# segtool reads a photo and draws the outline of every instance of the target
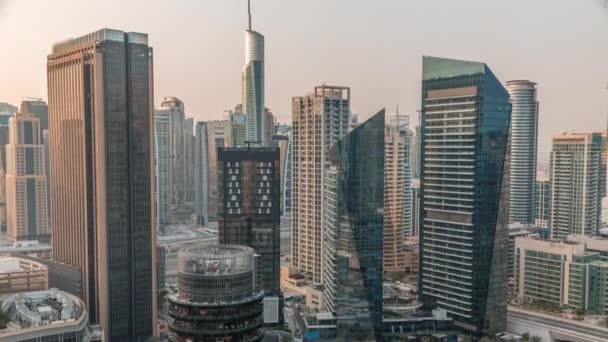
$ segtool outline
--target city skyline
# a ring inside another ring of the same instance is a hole
[[[431,11],[438,3],[434,1],[412,4],[388,0],[382,7],[366,2],[348,2],[350,10],[340,16],[331,16],[346,3],[338,0],[324,5],[327,13],[315,13],[314,6],[300,8],[295,4],[271,1],[251,3],[257,29],[266,34],[266,106],[272,108],[279,122],[287,122],[291,97],[309,89],[311,84],[348,84],[356,95],[352,107],[353,113],[369,113],[379,105],[398,106],[415,121],[419,95],[417,87],[421,55],[438,55],[469,60],[491,61],[500,80],[531,79],[539,84],[539,100],[542,104],[539,125],[539,165],[546,166],[551,145],[551,136],[566,129],[588,131],[605,122],[608,95],[604,89],[608,76],[607,68],[601,68],[602,56],[608,55],[608,47],[602,43],[608,13],[597,0],[555,5],[547,1],[489,4],[471,0],[453,4],[442,4],[446,10],[431,24],[415,14]],[[1,101],[17,104],[26,96],[47,98],[43,56],[52,43],[106,27],[149,33],[151,43],[158,50],[155,62],[155,104],[164,96],[176,95],[188,104],[195,121],[219,119],[224,110],[241,101],[240,74],[244,52],[242,33],[247,14],[245,1],[192,3],[179,1],[173,4],[172,14],[183,24],[170,27],[160,24],[165,11],[162,2],[126,2],[123,14],[115,16],[113,1],[94,4],[82,4],[71,1],[40,2],[3,0],[0,9],[0,38],[13,52],[2,57],[8,61],[0,66],[0,72],[14,82],[0,84]],[[68,25],[55,25],[59,17],[76,13],[92,13],[73,18]],[[297,58],[289,57],[294,45],[306,44],[311,49],[302,49]],[[189,45],[179,49],[173,48],[178,42],[199,41],[204,48]],[[331,32],[321,35],[316,33],[335,19],[337,24]],[[371,29],[360,23],[386,17]],[[341,63],[327,63],[323,56],[329,53]],[[372,58],[367,52],[371,47],[379,52]],[[485,26],[484,32],[479,32],[473,22]],[[462,15],[470,15],[473,20],[462,22]],[[513,11],[519,5],[526,6],[526,11]],[[26,15],[29,20],[27,27],[20,25]],[[516,19],[518,26],[509,25],[508,21]],[[444,30],[457,24],[459,29]],[[537,24],[542,16],[542,28]],[[469,37],[463,43],[462,34]],[[335,44],[341,38],[344,44]],[[386,87],[373,87],[379,83]]]

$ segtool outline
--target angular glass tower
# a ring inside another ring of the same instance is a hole
[[[446,310],[458,326],[477,339],[506,329],[506,284],[508,248],[508,190],[504,177],[510,117],[509,95],[486,64],[432,57],[423,57],[421,141],[422,153],[420,215],[420,273],[419,282],[421,299],[427,308],[438,307]]]
[[[382,110],[339,140],[329,151],[329,165],[325,172],[326,181],[324,189],[325,204],[324,219],[324,298],[327,309],[332,312],[337,321],[337,341],[372,341],[381,340],[383,285],[383,236],[384,214],[384,144],[385,112]]]

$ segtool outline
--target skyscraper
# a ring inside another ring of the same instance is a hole
[[[203,225],[207,225],[209,220],[209,161],[208,157],[209,153],[208,148],[209,137],[208,139],[207,124],[204,122],[197,122],[195,129],[195,146],[194,150],[195,154],[195,166],[194,170],[195,184],[194,188],[195,194],[195,209],[197,224]]]
[[[9,129],[8,125],[0,124],[0,226],[4,232],[7,224],[6,189],[6,172],[7,168],[6,163],[6,146],[9,141]]]
[[[218,199],[219,207],[218,214],[219,222],[218,231],[220,244],[246,245],[253,248],[260,257],[258,273],[265,295],[275,296],[280,295],[280,154],[278,148],[269,147],[218,148],[218,177],[219,195]]]
[[[12,241],[25,240],[32,240],[49,241],[51,234],[48,224],[47,205],[47,180],[45,170],[44,146],[41,140],[40,125],[39,119],[28,112],[14,115],[9,121],[10,138],[6,148],[6,169],[7,227],[8,236]]]
[[[404,245],[406,238],[412,235],[412,196],[411,185],[410,150],[412,135],[408,128],[408,117],[404,115],[391,117],[386,125],[385,136],[384,199],[384,272],[403,272],[406,260]]]
[[[184,173],[184,202],[193,202],[194,200],[194,128],[194,122],[192,117],[187,117],[184,122],[184,163],[183,167]]]
[[[183,102],[176,97],[170,96],[166,96],[161,104],[161,108],[156,110],[157,113],[161,111],[166,111],[171,119],[171,149],[172,169],[171,173],[172,177],[172,203],[178,205],[183,204],[185,197],[185,172],[184,167],[186,158],[185,157],[184,132],[185,134],[185,106]]]
[[[337,341],[381,341],[383,282],[384,178],[385,159],[384,149],[385,112],[382,110],[341,138],[328,152],[329,164],[325,169],[325,184],[323,192],[325,197],[323,253],[324,269],[324,304],[337,320]]]
[[[487,65],[480,63],[424,56],[423,60],[421,142],[422,147],[420,218],[420,295],[425,306],[445,309],[459,327],[467,331],[476,338],[506,330],[506,270],[508,254],[507,212],[508,184],[503,180],[509,128],[510,110],[509,95]]]
[[[286,191],[290,191],[291,184],[289,184],[289,189],[286,189],[286,167],[288,166],[289,148],[289,132],[285,134],[279,134],[273,135],[272,139],[272,147],[276,147],[279,148],[280,154],[280,176],[281,180],[280,189],[280,205],[281,215],[284,215],[287,209],[291,210],[291,205],[286,206],[286,198],[285,200]],[[289,174],[289,180],[291,183],[291,177]]]
[[[231,124],[232,134],[232,147],[240,147],[245,146],[246,136],[246,115],[242,113],[242,105],[238,104],[240,105],[235,106],[234,111],[231,110],[225,111],[228,117]]]
[[[0,102],[0,125],[3,125],[8,126],[8,121],[10,117],[17,113],[18,109],[17,107],[12,105],[8,103]]]
[[[548,176],[546,175],[542,177],[538,175],[535,183],[534,198],[534,224],[539,226],[548,227],[550,217],[551,213],[551,182]]]
[[[511,100],[512,108],[510,131],[510,148],[509,203],[509,222],[534,223],[533,205],[536,174],[538,131],[538,107],[536,83],[525,80],[513,80],[506,83]]]
[[[146,34],[103,29],[54,46],[47,65],[49,104],[52,197],[53,255],[56,260],[81,268],[83,283],[83,296],[92,322],[101,324],[106,341],[143,341],[154,335],[156,328],[156,295],[153,178],[153,54]]]
[[[264,125],[263,132],[264,136],[263,140],[265,143],[265,145],[271,145],[272,143],[272,136],[276,134],[275,127],[275,121],[274,116],[270,110],[271,109],[265,108],[264,113]]]
[[[595,236],[601,227],[601,201],[606,193],[606,168],[605,133],[572,133],[568,132],[554,136],[550,164],[550,177],[552,185],[551,198],[551,213],[549,225],[551,238],[560,239],[572,234]]]
[[[231,147],[232,137],[232,132],[230,120],[215,120],[213,121],[206,121],[208,142],[207,141],[208,153],[209,187],[209,200],[208,204],[209,216],[211,218],[217,218],[218,208],[218,189],[217,166],[217,149],[221,147]]]
[[[42,135],[43,131],[48,130],[48,107],[46,102],[41,99],[32,98],[28,98],[22,101],[21,106],[21,113],[27,114],[31,114],[35,117],[39,119],[40,125],[40,139],[42,139]]]
[[[246,51],[245,62],[242,72],[242,105],[243,111],[246,115],[246,140],[250,142],[259,142],[263,145],[267,145],[265,130],[265,118],[264,87],[265,83],[264,70],[264,36],[260,33],[252,30],[251,19],[250,1],[248,0],[248,15],[249,19],[245,37],[245,47]]]
[[[154,160],[155,182],[156,223],[157,229],[161,230],[167,225],[171,223],[172,212],[171,208],[172,198],[172,175],[173,169],[171,143],[172,132],[171,117],[169,110],[156,110],[154,117]]]
[[[48,215],[47,224],[51,233],[52,231],[51,221],[50,214],[51,216],[50,199],[50,164],[49,143],[49,139],[48,128],[42,132],[42,140],[44,147],[45,171],[47,182],[46,181],[47,189],[47,217]]]
[[[323,171],[329,160],[328,152],[330,147],[349,131],[350,99],[350,88],[323,85],[315,87],[313,93],[305,96],[292,98],[292,179],[298,181],[292,181],[292,230],[291,234],[292,248],[292,264],[311,278],[314,283],[322,284],[322,235],[323,201],[322,190],[325,186]]]

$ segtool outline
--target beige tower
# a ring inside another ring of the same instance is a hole
[[[292,139],[292,212],[292,260],[293,266],[299,269],[310,277],[314,283],[322,283],[322,253],[323,191],[324,187],[323,172],[328,162],[327,150],[342,137],[348,133],[350,110],[350,88],[323,85],[315,87],[314,92],[308,95],[292,98],[292,120],[293,124]]]
[[[217,218],[218,206],[218,188],[217,165],[217,149],[221,147],[232,147],[232,130],[230,120],[215,120],[206,122],[207,128],[207,136],[208,140],[207,144],[208,148],[209,186],[209,192],[208,213],[210,218]]]
[[[9,119],[9,142],[6,147],[6,169],[7,224],[8,237],[13,241],[24,240],[31,240],[50,241],[50,234],[47,218],[47,183],[45,169],[44,146],[41,140],[40,121],[34,115],[27,113],[18,114]]]

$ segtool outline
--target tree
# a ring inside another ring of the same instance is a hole
[[[522,339],[527,342],[530,340],[530,335],[527,331],[526,333],[522,334]]]
[[[531,336],[530,341],[531,342],[542,342],[542,338],[538,336]]]
[[[5,329],[10,321],[10,318],[8,314],[2,310],[0,308],[0,330]]]

